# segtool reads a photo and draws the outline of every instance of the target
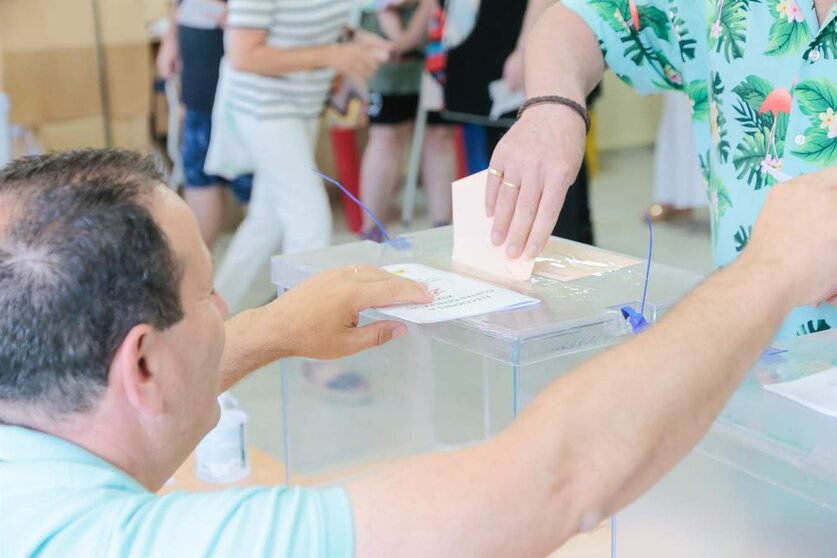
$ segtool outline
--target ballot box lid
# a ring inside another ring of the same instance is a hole
[[[779,342],[769,349],[742,383],[700,445],[698,450],[719,461],[771,484],[837,512],[837,419],[765,389],[766,385],[791,381],[833,369],[837,364],[837,330],[832,330]]]
[[[339,245],[315,251],[273,257],[271,264],[272,280],[279,290],[291,288],[316,272],[361,263],[380,265],[418,263],[439,269],[456,272],[537,298],[541,301],[539,305],[528,308],[433,324],[409,324],[410,330],[508,364],[525,365],[576,352],[607,346],[632,334],[632,329],[621,313],[622,306],[640,308],[646,271],[646,260],[627,256],[553,237],[537,264],[532,278],[525,282],[499,280],[452,262],[452,227],[443,227],[409,234],[398,239],[404,246],[395,246],[367,241]],[[697,273],[654,263],[651,267],[645,311],[646,320],[653,322],[702,279]],[[369,311],[364,315],[375,320],[384,317],[376,311]]]

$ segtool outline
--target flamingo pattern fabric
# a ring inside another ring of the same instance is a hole
[[[642,94],[681,89],[690,99],[696,144],[710,207],[715,266],[726,266],[744,249],[768,189],[779,180],[837,165],[837,3],[820,25],[812,0],[563,0],[563,4],[579,14],[595,32],[609,69]],[[837,307],[822,304],[819,308],[795,309],[780,332],[780,336],[801,335],[837,327]]]

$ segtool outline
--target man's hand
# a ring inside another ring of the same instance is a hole
[[[362,327],[357,327],[360,312],[366,309],[401,304],[423,304],[432,302],[433,297],[423,285],[394,275],[369,265],[358,265],[319,273],[286,293],[262,310],[273,315],[267,322],[283,323],[283,330],[288,337],[283,343],[290,355],[318,359],[333,359],[356,353],[385,343],[406,333],[406,326],[396,321],[378,321]]]
[[[164,36],[157,58],[157,70],[160,77],[167,80],[180,73],[180,69],[181,63],[177,35],[175,31],[171,31]],[[174,22],[170,24],[176,25]]]
[[[797,293],[797,298],[791,301],[795,307],[829,300],[831,304],[837,303],[837,166],[822,171],[802,176],[794,180],[773,186],[767,198],[755,225],[751,240],[741,257],[743,263],[760,266],[771,271],[776,280],[787,279],[792,282],[792,292]]]
[[[350,42],[332,46],[328,60],[328,65],[338,73],[344,75],[359,84],[364,84],[374,76],[381,64],[389,60],[392,50],[392,44],[381,38],[366,32],[358,31],[354,40]]]
[[[486,190],[486,214],[494,217],[491,241],[498,246],[507,240],[507,255],[515,259],[525,252],[528,257],[536,257],[543,250],[558,218],[567,190],[576,178],[583,158],[586,131],[584,120],[569,107],[553,104],[530,106],[497,146],[491,159],[490,166],[504,176],[489,175]],[[605,68],[603,55],[596,36],[582,18],[561,3],[553,0],[529,0],[526,27],[531,27],[517,46],[518,50],[525,51],[524,76],[527,97],[562,96],[584,105],[586,97],[600,80]]]
[[[502,178],[489,174],[486,191],[486,215],[494,217],[491,241],[499,246],[508,238],[507,255],[513,259],[524,253],[533,259],[543,250],[560,213],[568,189],[575,180],[581,165],[584,153],[586,132],[583,120],[571,109],[562,105],[546,104],[531,107],[500,141],[491,158],[490,167],[502,173]]]

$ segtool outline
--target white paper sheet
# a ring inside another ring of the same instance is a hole
[[[516,111],[523,104],[526,99],[523,89],[515,90],[511,89],[505,80],[501,79],[490,83],[488,87],[490,97],[493,101],[489,116],[492,120],[496,120],[508,112]]]
[[[178,8],[176,17],[178,24],[192,28],[210,30],[219,28],[221,22],[224,16],[226,9],[225,3],[217,0],[185,0]]]
[[[813,374],[797,380],[787,382],[764,385],[766,390],[787,398],[823,414],[837,418],[837,366],[819,373]]]
[[[418,264],[404,264],[383,267],[390,272],[426,284],[436,297],[433,303],[425,305],[408,305],[380,308],[380,312],[399,319],[420,324],[433,323],[470,317],[501,311],[523,308],[538,304],[540,300],[459,275]]]
[[[484,208],[486,185],[488,174],[486,170],[453,182],[452,187],[453,229],[454,242],[452,259],[457,262],[496,277],[518,281],[527,281],[531,276],[536,261],[525,256],[513,259],[506,256],[506,244],[495,246],[490,241],[493,219],[486,216]]]

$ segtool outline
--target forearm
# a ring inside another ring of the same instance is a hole
[[[736,264],[709,279],[658,324],[645,333],[600,356],[545,390],[508,430],[486,444],[466,450],[412,459],[349,485],[358,524],[358,554],[402,554],[502,556],[547,554],[581,529],[590,528],[620,508],[659,478],[698,441],[742,377],[769,341],[787,310],[787,290],[768,272]],[[402,524],[412,524],[416,537],[387,537]]]
[[[426,0],[422,0],[419,4],[416,10],[400,38],[399,43],[406,46],[405,50],[411,50],[419,47],[427,35],[429,23],[432,15],[434,4]]]
[[[533,26],[526,39],[525,65],[526,91],[529,97],[548,95],[560,95],[568,97],[581,103],[600,80],[605,69],[604,59],[598,42],[590,27],[576,14],[558,3],[545,11]]]
[[[645,333],[581,367],[578,371],[553,385],[529,407],[506,435],[523,463],[529,464],[526,476],[544,483],[530,482],[528,491],[517,502],[524,517],[527,498],[537,501],[541,490],[553,494],[545,503],[547,518],[571,517],[564,533],[569,537],[580,529],[590,528],[629,503],[659,479],[699,441],[743,377],[772,338],[789,309],[790,285],[781,285],[781,277],[765,267],[738,263],[710,278],[658,324]],[[540,534],[545,548],[561,543],[545,528]]]
[[[524,17],[523,23],[516,47],[518,49],[523,49],[530,33],[535,24],[548,8],[555,4],[557,0],[529,0]]]
[[[276,360],[292,356],[291,343],[293,337],[287,326],[287,321],[272,320],[266,315],[264,308],[243,311],[225,323],[226,341],[221,363],[221,392],[225,391],[252,372]],[[276,339],[287,340],[287,343],[277,343]]]
[[[167,21],[168,19],[168,25],[165,33],[162,38],[162,42],[172,43],[174,45],[178,45],[178,34],[177,11],[177,4],[173,2],[169,5]]]
[[[253,45],[236,45],[235,41],[231,41],[230,56],[230,62],[233,68],[238,71],[270,76],[275,76],[300,71],[310,70],[327,66],[332,50],[339,47],[334,45],[297,49],[282,49],[271,47],[264,43]]]

